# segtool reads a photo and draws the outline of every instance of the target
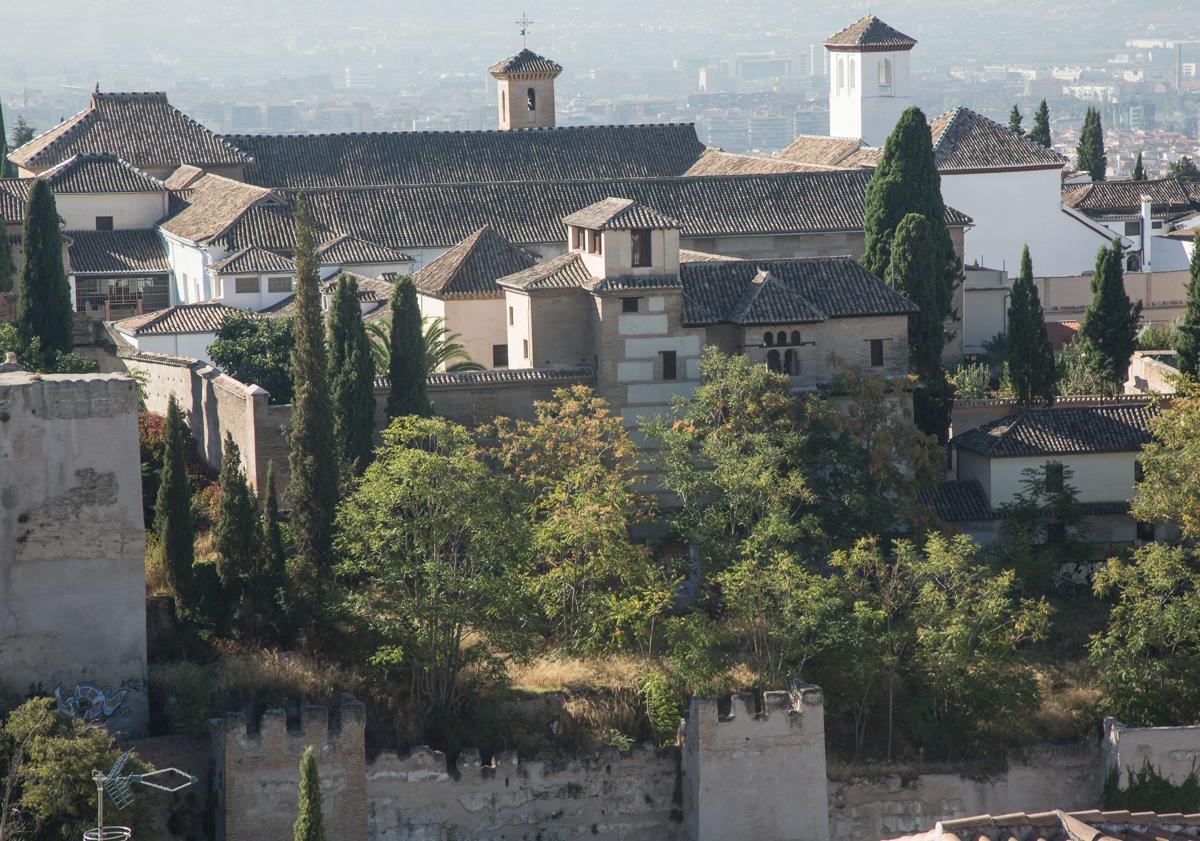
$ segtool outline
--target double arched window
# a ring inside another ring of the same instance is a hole
[[[795,349],[790,349],[785,352],[783,359],[783,364],[784,372],[793,376],[800,374],[800,366],[798,353]]]

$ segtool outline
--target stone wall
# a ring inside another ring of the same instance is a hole
[[[1200,774],[1200,726],[1146,727],[1128,727],[1108,716],[1104,720],[1104,771],[1117,770],[1119,785],[1127,785],[1129,772],[1140,770],[1147,761],[1164,777],[1176,784],[1182,783],[1194,769]]]
[[[144,537],[137,429],[137,394],[134,380],[120,374],[44,375],[13,371],[0,374],[0,691],[23,694],[32,688],[60,692],[62,706],[94,723],[106,722],[128,734],[139,734],[147,727]]]

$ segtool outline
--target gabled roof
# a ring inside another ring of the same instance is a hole
[[[1159,412],[1153,404],[1146,404],[1026,409],[955,436],[951,441],[956,447],[993,458],[1014,457],[1032,457],[1097,453],[1134,452],[1150,441],[1149,423]]]
[[[524,291],[533,291],[550,289],[589,288],[596,281],[586,268],[580,255],[574,251],[550,259],[517,273],[500,278],[497,282],[502,286]]]
[[[600,201],[565,216],[562,221],[566,224],[596,230],[665,229],[677,229],[683,227],[680,222],[650,207],[628,198],[607,197]]]
[[[771,274],[768,270],[760,268],[746,288],[741,299],[726,316],[724,320],[743,326],[774,324],[791,324],[823,321],[825,316],[798,292]]]
[[[3,178],[0,182],[0,216],[8,224],[23,222],[29,192],[35,179]]]
[[[553,61],[533,52],[527,48],[522,48],[520,51],[492,65],[489,69],[489,73],[497,78],[512,76],[525,77],[542,77],[546,76],[555,77],[563,71],[562,66]]]
[[[322,282],[321,287],[322,292],[326,294],[332,294],[341,276],[347,276],[353,278],[358,288],[358,299],[364,303],[386,303],[390,301],[395,287],[394,281],[366,276],[349,271],[342,271]]]
[[[185,164],[180,166],[165,179],[164,183],[167,188],[171,190],[181,190],[190,186],[205,174],[204,170],[196,166],[189,164]]]
[[[157,231],[150,229],[125,229],[106,231],[81,230],[64,232],[64,236],[69,240],[69,258],[70,274],[77,276],[131,276],[169,273],[171,269],[162,240]]]
[[[293,274],[297,270],[293,260],[284,255],[255,246],[249,246],[209,266],[210,270],[219,275],[237,275],[279,273]]]
[[[940,172],[966,172],[996,170],[1060,168],[1069,162],[1067,158],[1024,137],[1016,135],[1005,126],[964,107],[958,107],[934,119],[930,125],[937,167]]]
[[[282,188],[340,187],[390,184],[437,184],[653,177],[683,175],[705,150],[691,124],[678,124],[569,127],[499,131],[403,132],[230,136],[226,139],[254,156],[254,161],[246,170],[246,181],[259,185]]]
[[[905,841],[1010,841],[1017,839],[1032,841],[1148,841],[1152,839],[1170,839],[1174,841],[1198,841],[1200,837],[1200,814],[1156,814],[1152,812],[1106,811],[1092,810],[1067,813],[1057,810],[1030,814],[1020,812],[993,816],[987,814],[938,822],[932,830],[904,836]]]
[[[141,168],[175,166],[184,163],[203,165],[243,165],[251,161],[248,156],[169,104],[165,93],[97,93],[92,94],[86,109],[9,153],[9,159],[26,168],[40,172],[78,153],[109,152]]]
[[[161,193],[167,189],[163,182],[151,176],[112,153],[79,153],[65,160],[41,174],[55,194],[132,193]]]
[[[897,51],[910,50],[917,44],[916,40],[900,32],[873,15],[867,15],[827,38],[824,43],[825,47],[833,51]]]
[[[272,196],[271,190],[236,181],[216,174],[207,174],[190,188],[186,197],[187,206],[161,224],[162,229],[183,239],[195,242],[208,242],[220,236],[252,206]]]
[[[779,157],[765,157],[754,155],[726,152],[719,149],[706,149],[701,156],[683,175],[691,176],[735,175],[789,172],[823,171],[832,168],[814,164],[786,160]]]
[[[1063,191],[1063,203],[1094,219],[1117,220],[1140,217],[1142,196],[1149,196],[1152,202],[1152,214],[1154,218],[1169,219],[1185,216],[1200,210],[1200,190],[1193,192],[1187,188],[1192,186],[1173,177],[1144,181],[1104,181],[1066,186]]]
[[[341,234],[317,249],[317,255],[322,265],[336,265],[340,266],[408,263],[415,262],[411,256],[398,250],[374,243],[349,234]]]
[[[811,135],[801,135],[793,140],[786,148],[777,153],[776,159],[797,164],[829,169],[852,169],[862,164],[873,165],[874,159],[881,150],[867,145],[864,141],[858,138],[852,138]]]
[[[245,312],[217,302],[210,301],[173,306],[166,309],[131,317],[115,322],[114,326],[120,331],[134,336],[155,335],[171,335],[216,333],[231,314]]]
[[[955,480],[942,482],[932,488],[924,489],[919,492],[919,499],[931,508],[941,521],[947,523],[954,523],[968,521],[981,521],[994,519],[995,515],[978,480]]]
[[[535,258],[523,249],[514,245],[489,226],[484,226],[415,273],[412,278],[415,286],[423,294],[438,298],[495,297],[504,293],[496,283],[497,279],[518,273],[535,265]]]

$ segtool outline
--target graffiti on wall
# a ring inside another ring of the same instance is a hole
[[[64,694],[60,688],[56,688],[54,694],[60,713],[65,716],[78,719],[90,725],[102,725],[118,711],[130,690],[125,687],[110,695],[93,684],[77,683],[70,693]]]

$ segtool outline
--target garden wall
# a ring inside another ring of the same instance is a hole
[[[1182,783],[1193,769],[1200,772],[1200,726],[1140,727],[1127,727],[1114,718],[1106,717],[1104,721],[1104,762],[1106,771],[1116,769],[1119,776],[1118,782],[1122,787],[1128,784],[1129,771],[1139,771],[1147,761],[1165,778],[1176,784]]]

